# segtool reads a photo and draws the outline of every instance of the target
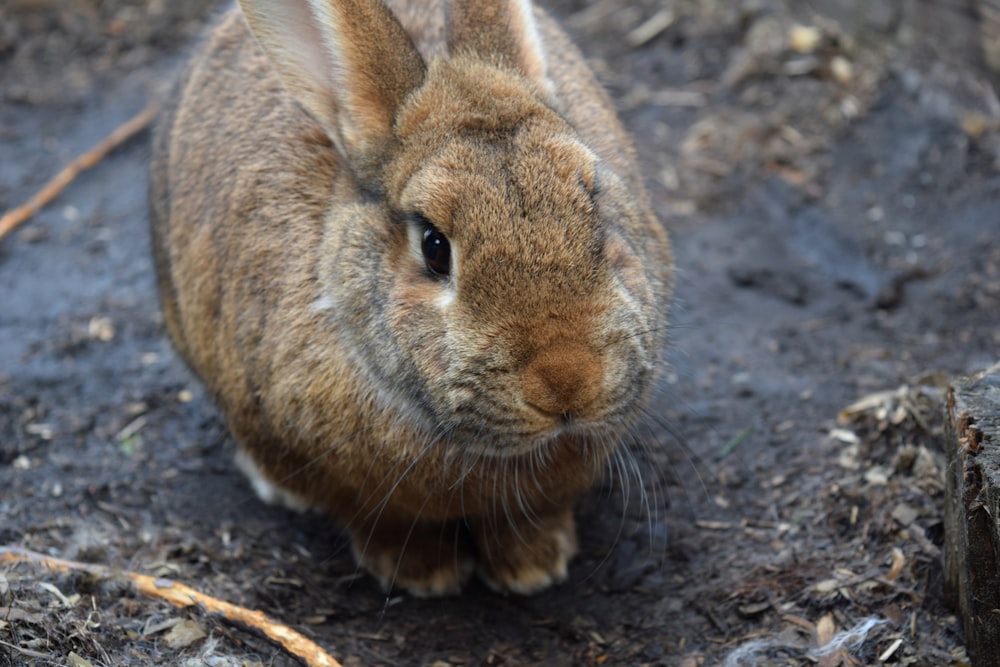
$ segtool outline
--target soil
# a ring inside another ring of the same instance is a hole
[[[154,289],[146,215],[148,134],[134,140],[79,178],[59,199],[0,246],[0,544],[175,579],[299,629],[347,665],[967,665],[960,624],[944,601],[942,578],[942,400],[948,379],[989,366],[1000,356],[1000,108],[994,75],[980,61],[976,14],[960,2],[816,0],[662,1],[558,0],[547,4],[576,38],[613,94],[638,146],[658,212],[672,233],[679,270],[666,375],[651,414],[641,469],[624,480],[613,475],[580,506],[581,548],[568,583],[531,598],[503,597],[475,583],[459,597],[428,600],[386,594],[356,570],[342,537],[328,520],[263,505],[232,465],[233,446],[217,411],[166,341]],[[8,0],[0,8],[0,211],[23,203],[47,178],[165,90],[178,65],[217,6],[191,0]],[[120,579],[53,573],[33,564],[0,564],[0,665],[293,665],[298,661],[247,628],[140,596]]]

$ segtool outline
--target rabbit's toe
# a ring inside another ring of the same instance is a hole
[[[494,590],[525,595],[533,594],[567,579],[569,562],[577,551],[575,525],[570,511],[566,510],[543,521],[520,526],[507,526],[505,530],[498,530],[496,525],[487,535],[477,536],[477,543],[480,549],[480,577]]]
[[[399,531],[379,527],[379,531],[370,535],[356,535],[352,542],[357,562],[377,579],[383,590],[401,589],[416,597],[439,597],[459,593],[474,571],[474,560],[466,535],[461,534],[457,526],[412,528],[402,526]]]

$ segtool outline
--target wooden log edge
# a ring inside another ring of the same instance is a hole
[[[947,460],[945,510],[945,592],[947,601],[961,617],[968,652],[974,667],[1000,667],[1000,363],[976,375],[955,381],[948,393],[945,439]]]

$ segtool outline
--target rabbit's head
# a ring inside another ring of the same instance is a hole
[[[657,305],[665,289],[666,266],[650,266],[646,245],[663,241],[649,238],[650,219],[614,170],[599,156],[560,111],[565,105],[587,101],[561,98],[551,76],[529,4],[455,1],[447,22],[447,56],[426,62],[400,24],[381,3],[359,1],[264,2],[241,0],[249,23],[287,89],[328,133],[353,177],[337,186],[325,229],[315,306],[334,321],[372,385],[371,399],[423,432],[478,455],[506,457],[533,451],[565,435],[608,448],[638,415],[654,380],[665,317]]]

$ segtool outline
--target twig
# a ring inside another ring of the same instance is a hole
[[[155,116],[159,108],[158,102],[152,101],[142,111],[115,129],[99,143],[90,150],[76,158],[52,179],[25,204],[6,212],[0,220],[0,240],[29,219],[37,212],[56,198],[77,176],[80,172],[94,166],[109,153],[140,131],[147,127]]]
[[[227,620],[257,629],[270,639],[281,645],[288,652],[302,659],[308,667],[341,667],[340,663],[309,639],[289,627],[274,622],[261,611],[244,608],[197,591],[190,587],[176,582],[128,571],[117,573],[105,566],[61,559],[45,555],[15,546],[0,547],[0,563],[15,562],[39,564],[58,572],[80,571],[103,577],[122,576],[130,580],[139,592],[148,596],[164,600],[175,606],[182,608],[197,604],[210,613],[218,614]]]
[[[0,645],[13,650],[17,651],[23,655],[39,659],[48,659],[51,655],[14,645],[4,641],[0,640]]]
[[[654,39],[667,29],[675,22],[676,18],[673,10],[669,9],[665,9],[659,11],[626,35],[626,41],[632,48],[637,48],[642,46]]]

